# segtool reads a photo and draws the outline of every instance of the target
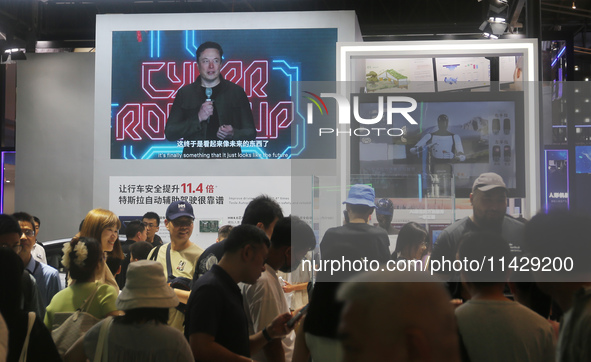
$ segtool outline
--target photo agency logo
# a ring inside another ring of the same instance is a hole
[[[417,103],[414,98],[403,96],[378,96],[375,102],[377,105],[377,114],[372,118],[363,118],[360,113],[359,99],[359,95],[352,95],[353,105],[352,113],[350,102],[345,96],[335,93],[320,93],[320,96],[311,92],[303,91],[303,97],[310,101],[307,105],[306,119],[308,124],[312,125],[314,121],[314,104],[322,116],[330,114],[323,98],[332,98],[336,101],[338,112],[338,125],[349,125],[348,129],[344,130],[336,128],[326,127],[320,127],[318,130],[318,136],[333,135],[337,136],[344,135],[362,137],[366,137],[370,135],[382,135],[387,134],[388,136],[399,137],[404,136],[406,130],[406,126],[400,127],[392,127],[395,113],[401,115],[409,124],[414,125],[418,124],[410,114],[417,108]],[[358,127],[351,126],[351,112],[355,120],[360,126]],[[386,113],[385,122],[383,122],[384,118],[384,112]]]

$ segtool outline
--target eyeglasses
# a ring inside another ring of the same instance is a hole
[[[19,253],[22,249],[22,245],[20,244],[15,245],[11,247],[10,245],[5,244],[1,244],[0,247],[3,248],[11,248],[14,252]]]
[[[34,230],[30,229],[24,229],[23,232],[27,237],[31,237],[35,236],[35,234]]]
[[[192,225],[193,225],[194,221],[192,220],[181,220],[177,219],[175,220],[171,220],[172,224],[176,227],[188,227]]]

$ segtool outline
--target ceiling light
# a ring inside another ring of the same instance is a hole
[[[572,5],[572,9],[576,9],[576,5],[574,1],[573,1]]]

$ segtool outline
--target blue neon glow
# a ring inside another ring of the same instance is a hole
[[[129,156],[132,158],[128,158],[127,155],[127,147],[125,146],[123,146],[123,158],[126,159],[137,159],[137,157],[133,155],[133,147],[131,144],[129,147]]]
[[[261,148],[257,147],[243,147],[242,149],[241,147],[242,153],[250,153],[255,154],[257,155],[259,159],[268,159],[268,158],[265,154],[265,153]]]
[[[567,161],[568,166],[568,150],[557,150],[545,150],[544,153],[545,160],[544,167],[545,179],[544,177],[545,183],[545,208],[546,214],[549,210],[549,206],[548,201],[549,201],[548,188],[548,156],[549,152],[561,152],[567,154],[561,158]],[[567,188],[566,193],[569,195],[567,199],[567,208],[570,209],[570,175],[567,168]]]
[[[120,105],[117,103],[112,103],[111,106],[113,107],[117,107]]]
[[[559,59],[565,51],[566,50],[566,46],[563,46],[554,60],[552,61],[551,66],[551,67],[555,67],[554,66]]]
[[[294,91],[299,96],[293,97],[295,113],[300,117],[302,126],[300,130],[298,119],[294,119],[294,123],[292,123],[292,133],[293,131],[293,125],[296,124],[295,141],[295,145],[291,147],[290,160],[294,155],[296,156],[300,155],[306,147],[306,141],[305,137],[306,127],[306,122],[305,118],[300,112],[299,99],[300,101],[299,93],[300,95],[299,86],[300,74],[298,66],[290,66],[286,60],[273,60],[273,63],[277,65],[272,67],[272,70],[276,70],[280,71],[289,78],[289,94],[291,98]],[[300,148],[300,136],[303,141]],[[295,89],[292,89],[292,84],[295,84]],[[293,82],[295,77],[295,83]]]
[[[423,198],[422,191],[422,175],[420,174],[418,174],[418,193],[419,201],[422,201],[422,196]]]
[[[548,155],[548,150],[545,150],[544,155],[545,153],[545,161],[544,165],[545,173],[545,179],[544,177],[545,183],[545,210],[547,214],[549,208],[548,201]]]
[[[161,153],[182,154],[183,149],[176,146],[153,146],[155,147],[150,147],[141,157],[141,159],[150,159],[154,158],[153,156],[157,153]]]
[[[160,58],[160,31],[150,31],[150,57],[152,58],[156,57]]]

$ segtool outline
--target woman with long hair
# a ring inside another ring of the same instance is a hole
[[[73,283],[66,288],[56,294],[47,308],[44,323],[50,331],[58,326],[54,323],[55,313],[64,312],[75,312],[88,298],[89,304],[85,311],[99,320],[109,315],[118,315],[115,303],[118,293],[113,286],[99,283],[95,281],[95,270],[103,258],[103,252],[100,243],[93,238],[76,237],[64,245],[62,263],[69,271]]]
[[[392,257],[395,260],[414,260],[422,258],[427,250],[427,232],[423,226],[415,222],[409,222],[402,227],[398,235],[395,251],[393,252]]]
[[[119,229],[121,228],[121,223],[118,217],[112,212],[108,210],[99,208],[89,211],[82,224],[79,236],[93,238],[100,241],[103,254],[103,258],[95,270],[95,280],[101,283],[111,285],[119,292],[119,287],[112,273],[106,265],[106,259],[108,254],[120,259],[124,258],[120,242],[118,236]]]

